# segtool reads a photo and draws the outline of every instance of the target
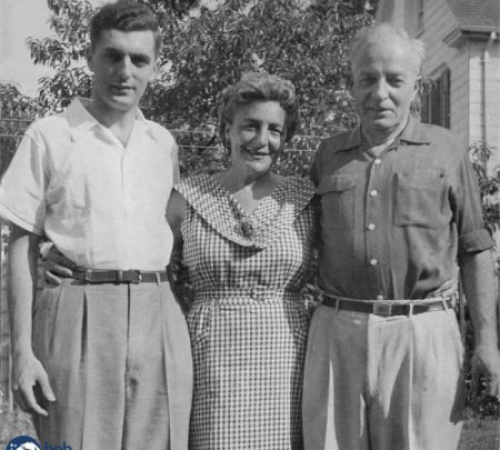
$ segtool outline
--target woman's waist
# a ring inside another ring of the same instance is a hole
[[[228,303],[232,304],[239,303],[266,302],[277,302],[285,300],[292,301],[301,301],[301,294],[299,289],[290,287],[284,288],[277,288],[262,286],[253,286],[255,287],[227,288],[215,288],[197,289],[194,293],[194,302],[198,302],[215,301],[219,303]]]

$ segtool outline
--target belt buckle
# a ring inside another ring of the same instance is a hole
[[[377,302],[373,303],[373,309],[372,313],[376,315],[385,316],[390,316],[392,312],[392,306],[394,306],[390,303],[380,302]]]
[[[142,280],[142,274],[140,270],[136,270],[135,269],[134,274],[138,276],[134,278],[131,282],[134,284],[140,284]]]
[[[92,270],[90,269],[86,269],[84,273],[83,280],[89,283],[93,282],[92,281]]]

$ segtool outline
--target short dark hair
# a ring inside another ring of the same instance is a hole
[[[152,30],[155,42],[155,51],[157,56],[161,48],[161,32],[157,17],[149,7],[143,4],[128,0],[106,4],[97,11],[90,21],[90,38],[91,48],[94,49],[98,42],[103,31],[113,29],[124,32],[141,31]]]
[[[219,110],[219,135],[224,144],[225,128],[227,124],[231,124],[237,112],[241,107],[257,101],[277,101],[286,113],[285,124],[285,142],[291,139],[296,129],[298,123],[299,109],[298,101],[294,85],[290,81],[283,79],[277,75],[273,75],[263,72],[248,72],[243,75],[240,81],[226,88],[221,94]]]

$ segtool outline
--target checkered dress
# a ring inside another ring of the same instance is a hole
[[[234,197],[217,181],[205,174],[184,180],[176,188],[188,200],[189,208],[181,229],[184,243],[183,258],[189,270],[195,299],[188,317],[194,364],[194,395],[190,435],[190,449],[233,450],[271,450],[302,449],[301,410],[302,376],[309,317],[299,294],[310,270],[314,220],[311,201],[315,191],[310,181],[296,177],[287,178],[248,215]]]

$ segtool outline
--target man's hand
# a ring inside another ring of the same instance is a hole
[[[481,377],[487,382],[488,386],[487,393],[500,401],[500,354],[497,348],[493,346],[477,345],[475,348],[471,363],[472,387],[472,392],[477,396],[481,390]]]
[[[58,285],[62,282],[60,277],[71,278],[76,265],[62,254],[54,245],[52,244],[42,259],[45,281],[47,284]]]
[[[498,350],[497,321],[497,290],[498,282],[493,269],[492,258],[489,250],[478,253],[460,255],[460,264],[464,290],[470,310],[474,330],[475,346],[473,357],[471,362],[472,368],[472,393],[477,395],[481,376],[488,384],[488,394],[498,399],[500,398],[500,355]]]
[[[35,413],[44,416],[48,416],[47,406],[47,402],[54,402],[56,399],[50,384],[47,373],[40,362],[32,353],[31,355],[19,356],[13,358],[13,389],[15,400],[22,410],[31,413]]]

